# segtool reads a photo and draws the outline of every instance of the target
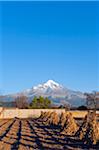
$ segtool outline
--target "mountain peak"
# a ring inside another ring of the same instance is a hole
[[[56,83],[56,82],[52,80],[48,80],[47,83]]]
[[[47,90],[49,88],[55,90],[53,89],[58,89],[63,87],[57,83],[56,82],[52,80],[48,80],[48,81],[42,84],[37,85],[39,86],[34,86],[33,89],[37,90],[38,89],[42,89],[43,91],[43,89]]]

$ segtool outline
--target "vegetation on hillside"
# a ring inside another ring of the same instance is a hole
[[[29,106],[29,108],[43,108],[41,109],[47,108],[51,108],[51,104],[52,104],[51,100],[47,99],[49,98],[45,98],[41,96],[39,97],[34,97],[32,101]]]

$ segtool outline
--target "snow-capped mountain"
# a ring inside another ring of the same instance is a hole
[[[35,95],[40,96],[40,95],[45,97],[46,96],[50,96],[55,97],[60,96],[58,97],[63,96],[67,95],[66,94],[66,92],[67,90],[61,85],[52,80],[48,80],[46,83],[40,84],[36,86],[35,86],[30,89],[23,91],[23,93],[27,96],[28,94],[28,96],[32,95],[30,96]]]
[[[36,96],[38,97],[39,96],[48,97],[54,102],[52,103],[58,104],[62,104],[64,102],[68,103],[74,106],[77,106],[85,104],[85,97],[83,93],[81,92],[71,90],[66,88],[60,84],[55,82],[56,81],[50,80],[49,80],[45,83],[43,83],[36,86],[33,86],[32,88],[25,90],[22,92],[15,94],[11,95],[13,94],[5,96],[5,98],[7,98],[9,100],[15,99],[17,96],[24,95],[28,97],[29,101],[31,101],[35,95]]]

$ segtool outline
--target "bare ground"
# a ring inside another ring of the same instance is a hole
[[[71,136],[67,136],[60,134],[60,127],[58,126],[45,126],[41,121],[34,119],[20,119],[14,118],[16,119],[4,120],[0,120],[0,150],[81,150],[85,149],[85,150],[89,149],[93,150],[91,149],[99,150],[99,145],[95,145],[92,147],[91,147],[88,145],[83,145],[82,141],[80,141],[75,137]]]

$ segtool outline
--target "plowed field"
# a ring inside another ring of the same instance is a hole
[[[31,119],[20,119],[14,118],[16,119],[4,120],[0,120],[0,150],[38,150],[73,150],[86,149],[87,146],[86,145],[82,145],[81,141],[78,140],[73,137],[66,137],[65,135],[61,135],[59,131],[59,127],[57,127],[45,126],[42,121],[41,123],[39,120]],[[93,149],[99,149],[98,145],[92,148]]]

